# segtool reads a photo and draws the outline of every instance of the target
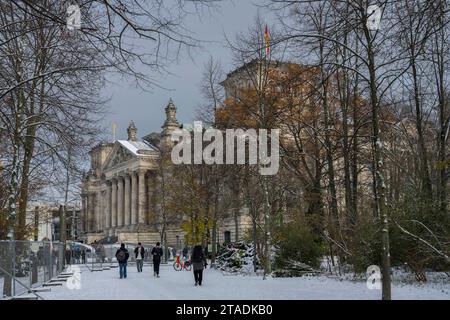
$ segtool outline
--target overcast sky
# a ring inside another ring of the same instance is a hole
[[[215,43],[206,43],[202,49],[195,51],[192,58],[184,55],[180,58],[178,63],[168,67],[169,71],[174,75],[168,75],[159,81],[160,85],[168,90],[155,87],[151,92],[145,92],[134,87],[132,83],[120,82],[108,87],[105,91],[105,95],[112,98],[108,104],[110,113],[105,117],[104,124],[108,131],[112,133],[112,121],[117,123],[117,139],[126,139],[126,129],[130,121],[134,121],[138,129],[138,138],[152,132],[159,132],[165,117],[164,109],[171,96],[178,110],[176,115],[180,123],[192,123],[195,117],[195,110],[201,99],[199,93],[199,84],[201,80],[203,65],[210,55],[221,60],[225,73],[233,69],[230,51],[227,47],[224,35],[232,39],[237,32],[246,30],[253,21],[259,9],[262,18],[268,22],[273,21],[269,14],[254,4],[257,0],[236,0],[232,1],[224,1],[217,10],[210,15],[204,14],[200,16],[191,16],[185,21],[188,28],[194,32],[194,37],[204,41],[215,41]]]

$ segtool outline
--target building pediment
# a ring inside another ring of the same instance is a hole
[[[120,143],[116,142],[114,147],[107,159],[103,168],[104,171],[115,167],[134,158],[138,157],[135,155],[130,151],[122,145]]]
[[[116,141],[113,149],[106,160],[103,167],[103,171],[119,166],[123,163],[127,162],[133,159],[146,158],[152,158],[159,153],[148,143],[144,141],[135,141],[119,140]]]

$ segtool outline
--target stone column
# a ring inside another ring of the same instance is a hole
[[[107,204],[106,199],[106,189],[103,189],[101,193],[102,195],[101,209],[100,218],[100,228],[103,232],[105,230],[106,226],[106,220],[105,222],[106,216],[106,208]]]
[[[111,199],[112,189],[112,185],[110,181],[107,182],[106,191],[106,203],[105,222],[105,226],[107,229],[111,228],[111,219],[112,215],[111,210]]]
[[[85,196],[85,202],[86,208],[85,206],[84,223],[84,231],[87,232],[89,231],[89,207],[90,203],[89,202],[89,197],[87,193]]]
[[[86,227],[85,223],[86,217],[86,211],[87,207],[86,202],[86,197],[83,193],[81,197],[82,203],[81,220],[81,231],[84,232],[86,231]]]
[[[117,181],[118,180],[114,179],[112,180],[111,181],[111,225],[112,227],[116,227],[117,225],[117,202],[118,204],[117,197]]]
[[[101,230],[101,221],[103,205],[103,195],[101,190],[100,190],[95,194],[97,194],[96,213],[96,226],[95,230],[97,231]]]
[[[123,182],[124,182],[122,177],[118,177],[118,191],[117,189],[118,194],[117,199],[118,197],[118,203],[117,214],[118,216],[117,221],[117,225],[119,226],[123,226],[124,224],[123,225],[124,219],[123,221],[124,213],[124,193]]]
[[[141,170],[137,173],[139,173],[138,190],[138,200],[139,204],[138,209],[138,223],[143,224],[147,223],[146,222],[146,202],[145,182],[145,171]]]
[[[89,232],[93,232],[94,228],[95,218],[95,193],[90,193],[89,196],[89,209],[88,222],[89,226],[88,228]]]
[[[152,219],[151,216],[153,213],[153,209],[152,204],[153,206],[153,201],[152,196],[153,198],[152,189],[153,185],[152,184],[152,179],[153,175],[151,174],[149,174],[147,178],[147,211],[149,214],[149,219]]]
[[[87,194],[86,198],[87,200],[86,221],[86,231],[89,232],[91,231],[91,224],[90,220],[91,210],[91,198],[90,194]]]
[[[137,224],[138,220],[137,220],[138,200],[137,194],[138,194],[137,174],[134,172],[132,173],[131,174],[131,223],[132,225]]]
[[[127,174],[124,177],[124,225],[128,227],[131,223],[130,224],[131,213],[130,198],[131,194],[130,185],[130,178]]]

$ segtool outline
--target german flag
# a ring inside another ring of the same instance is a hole
[[[266,24],[265,29],[265,35],[266,51],[266,55],[269,55],[270,53],[269,35],[268,27]]]

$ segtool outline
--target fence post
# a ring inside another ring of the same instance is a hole
[[[59,247],[59,251],[58,249],[59,254],[58,265],[57,272],[58,274],[62,272],[63,268],[65,265],[65,247],[64,243],[60,243],[58,247]]]
[[[65,258],[66,252],[66,246],[65,248],[66,242],[66,206],[60,205],[60,243],[62,243],[63,249],[63,257],[62,261],[59,262],[59,272],[61,272],[64,268],[66,264],[66,256]]]
[[[51,242],[49,246],[49,266],[48,264],[49,270],[49,279],[52,279],[53,277],[53,266],[52,268],[53,262],[53,242]]]
[[[34,259],[32,250],[31,246],[32,242],[30,242],[32,241],[28,242],[28,250],[29,260],[31,264],[30,266],[29,275],[29,284],[30,288],[32,287],[34,276]]]
[[[39,250],[39,242],[35,241],[36,242],[30,242],[30,251],[32,266],[32,272],[31,281],[31,285],[37,282],[38,282],[38,259],[37,255]]]
[[[11,296],[12,294],[12,290],[13,276],[11,270],[13,264],[12,261],[12,248],[11,241],[6,241],[2,243],[5,257],[4,258],[0,258],[0,266],[5,269],[6,272],[4,276],[4,280],[2,296],[4,295],[7,296]]]
[[[15,242],[13,241],[11,241],[12,249],[12,258],[13,256],[12,263],[12,277],[13,275],[12,282],[12,296],[15,296],[16,292],[16,286],[15,282],[16,270],[15,272],[16,266],[16,253],[15,248],[16,250]]]

